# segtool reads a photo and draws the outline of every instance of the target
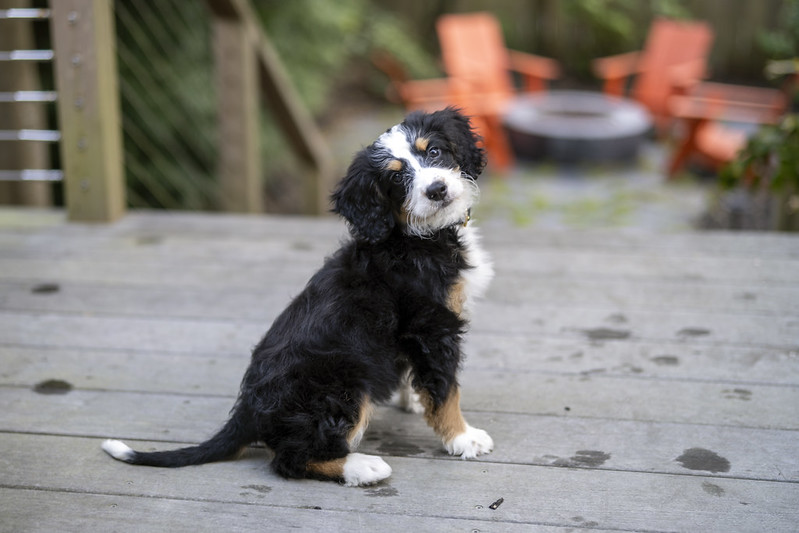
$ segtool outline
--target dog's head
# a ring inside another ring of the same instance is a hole
[[[373,243],[385,240],[397,226],[406,233],[423,237],[466,220],[470,208],[477,201],[478,191],[475,181],[486,165],[484,151],[477,146],[478,139],[472,130],[468,119],[453,108],[428,114],[420,112],[409,114],[403,122],[392,127],[356,156],[333,195],[333,211],[341,215],[349,222],[352,233],[358,239]]]

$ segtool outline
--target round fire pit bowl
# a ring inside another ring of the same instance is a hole
[[[551,91],[517,97],[511,102],[503,118],[512,148],[519,157],[526,159],[536,159],[549,158],[561,163],[632,161],[636,159],[641,141],[652,127],[651,116],[645,108],[634,101],[583,91]]]

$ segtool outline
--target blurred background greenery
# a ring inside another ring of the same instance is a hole
[[[388,106],[384,93],[389,79],[369,60],[375,51],[387,51],[401,63],[412,78],[440,77],[435,21],[443,13],[490,10],[500,19],[508,47],[558,59],[565,71],[558,88],[600,89],[590,70],[591,59],[641,48],[653,17],[697,18],[708,21],[717,33],[710,62],[712,79],[754,85],[768,84],[762,73],[767,59],[799,57],[799,0],[431,0],[423,2],[400,0],[251,0],[284,64],[302,101],[323,127],[344,115],[371,106]],[[209,13],[204,2],[179,0],[115,0],[128,200],[130,206],[176,209],[219,209],[215,169],[218,145]],[[266,110],[262,120],[263,167],[267,210],[273,212],[298,212],[300,199],[294,185],[304,170],[294,159]]]

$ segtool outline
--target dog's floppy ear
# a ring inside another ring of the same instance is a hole
[[[363,240],[372,244],[380,242],[388,238],[395,225],[395,221],[389,200],[381,189],[379,182],[379,176],[369,156],[369,147],[359,153],[352,162],[346,175],[338,185],[332,196],[334,212],[344,217],[350,225],[351,232],[356,239]]]
[[[445,120],[443,124],[444,134],[450,141],[451,147],[460,166],[462,171],[474,178],[479,177],[486,165],[485,151],[477,145],[481,138],[473,130],[469,119],[454,108],[450,107],[438,112]]]

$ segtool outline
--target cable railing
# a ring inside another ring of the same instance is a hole
[[[297,98],[288,77],[247,0],[208,0],[204,3],[169,0],[55,0],[48,9],[21,8],[0,10],[0,25],[44,21],[49,24],[52,51],[23,47],[0,51],[0,70],[4,64],[53,64],[55,90],[0,90],[0,105],[55,105],[60,130],[0,125],[0,143],[58,143],[61,169],[0,169],[0,181],[62,182],[64,201],[71,220],[114,220],[123,214],[127,206],[259,212],[263,210],[263,175],[260,157],[261,104],[265,104],[293,154],[309,168],[302,185],[306,213],[326,212],[326,200],[321,185],[331,173],[330,154],[314,122]]]
[[[56,130],[21,128],[16,129],[0,129],[0,142],[41,142],[50,143],[59,142],[61,137],[60,132]],[[54,182],[63,180],[63,172],[58,169],[27,169],[0,169],[0,181],[41,181]],[[57,95],[56,91],[32,90],[19,90],[17,91],[0,91],[0,104],[33,103],[51,103],[57,101]],[[17,21],[23,22],[46,21],[50,18],[50,9],[22,8],[12,8],[10,9],[0,9],[0,24],[8,24]],[[14,50],[0,51],[0,62],[52,62],[55,53],[51,50],[23,50]]]

